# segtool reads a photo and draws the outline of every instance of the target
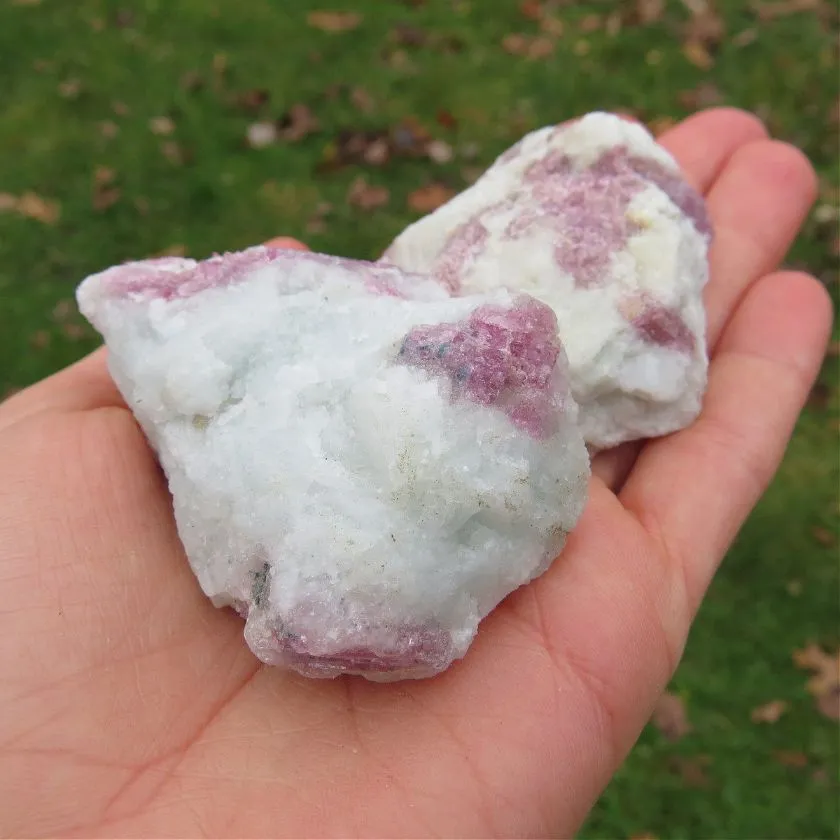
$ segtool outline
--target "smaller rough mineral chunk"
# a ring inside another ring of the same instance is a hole
[[[199,262],[173,258],[126,264],[87,278],[77,291],[81,310],[106,338],[112,375],[156,451],[170,484],[179,534],[201,587],[217,606],[234,606],[246,619],[245,638],[259,659],[320,678],[353,672],[377,681],[430,676],[465,654],[480,622],[506,595],[548,568],[584,507],[589,467],[553,311],[535,299],[501,289],[477,296],[451,297],[439,282],[383,265],[270,248],[256,248]]]
[[[382,260],[410,271],[433,275],[456,296],[504,287],[526,292],[549,304],[557,315],[560,335],[569,359],[573,394],[580,407],[580,421],[587,443],[599,449],[633,439],[667,434],[689,424],[697,417],[706,380],[705,318],[701,294],[708,275],[707,253],[712,230],[702,197],[685,181],[673,159],[642,127],[608,114],[594,113],[574,122],[533,132],[507,151],[473,186],[404,231],[389,248]]]

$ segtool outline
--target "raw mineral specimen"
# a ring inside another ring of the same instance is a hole
[[[569,360],[573,394],[580,407],[580,423],[587,443],[597,450],[628,440],[665,434],[688,425],[697,417],[706,381],[705,317],[701,294],[707,278],[711,228],[702,197],[686,183],[672,157],[641,127],[609,114],[594,113],[574,122],[533,132],[505,153],[473,186],[404,231],[389,248],[382,260],[410,271],[433,275],[455,295],[472,294],[502,287],[525,292],[549,304],[557,315],[560,335]]]
[[[172,258],[125,264],[86,279],[77,292],[81,310],[106,338],[112,375],[156,452],[169,481],[179,533],[201,587],[217,606],[233,606],[246,618],[245,639],[259,659],[319,678],[353,672],[378,681],[436,674],[466,652],[481,618],[511,591],[543,572],[557,555],[585,502],[589,464],[569,388],[567,365],[552,309],[530,297],[500,289],[484,294],[452,297],[441,282],[378,264],[262,247],[199,262]],[[648,317],[651,334],[673,329],[667,319]]]

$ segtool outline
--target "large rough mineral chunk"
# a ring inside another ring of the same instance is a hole
[[[580,421],[587,443],[598,449],[633,439],[666,434],[690,424],[698,415],[706,380],[705,317],[701,294],[707,279],[707,253],[712,231],[702,197],[687,184],[673,159],[642,127],[608,114],[594,113],[574,122],[533,132],[505,153],[472,187],[403,232],[385,253],[384,260],[410,271],[434,274],[455,296],[504,287],[529,293],[550,305],[557,315],[560,335],[569,359],[573,394],[580,407]]]
[[[454,298],[438,283],[385,266],[278,249],[257,248],[200,262],[170,258],[123,265],[88,278],[78,289],[79,306],[106,339],[112,375],[157,453],[170,484],[178,530],[201,587],[217,606],[233,605],[246,619],[245,637],[258,658],[314,677],[353,673],[380,680],[430,676],[465,654],[480,620],[508,593],[547,569],[583,510],[589,463],[569,392],[566,362],[551,309],[531,298],[506,291]]]

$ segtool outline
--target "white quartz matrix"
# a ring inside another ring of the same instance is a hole
[[[433,275],[455,295],[472,294],[503,287],[528,293],[549,304],[557,315],[560,335],[569,360],[573,394],[580,407],[580,422],[586,441],[596,450],[634,439],[666,434],[690,424],[698,415],[706,382],[705,319],[701,293],[707,279],[711,228],[702,197],[685,181],[675,161],[642,127],[610,114],[593,113],[579,120],[533,132],[505,153],[473,186],[402,233],[386,252],[384,260],[410,271]]]
[[[390,267],[280,249],[256,248],[199,262],[173,258],[126,264],[90,277],[78,289],[79,308],[106,338],[112,375],[152,445],[169,480],[179,534],[202,589],[217,606],[233,606],[246,618],[245,639],[259,659],[317,677],[353,673],[377,680],[430,676],[465,654],[480,622],[506,595],[548,568],[584,507],[589,467],[553,311],[537,300],[501,289],[455,297],[440,283]]]

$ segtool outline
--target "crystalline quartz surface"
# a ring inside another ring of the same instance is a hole
[[[430,676],[465,654],[480,620],[506,595],[545,570],[558,553],[584,506],[589,468],[553,310],[532,298],[500,288],[452,298],[445,284],[383,265],[269,248],[256,248],[203,261],[165,259],[126,264],[88,278],[77,291],[80,308],[107,340],[111,373],[158,455],[169,482],[179,534],[201,587],[217,606],[233,606],[246,618],[245,639],[259,659],[314,677],[353,673],[380,680]]]
[[[411,271],[434,275],[453,295],[472,294],[503,287],[528,293],[550,305],[557,315],[560,335],[569,360],[573,394],[580,407],[580,423],[587,443],[597,450],[633,439],[666,434],[688,425],[697,417],[706,380],[705,318],[701,294],[707,278],[711,228],[702,197],[687,184],[671,156],[641,127],[609,114],[593,113],[578,121],[533,132],[505,153],[472,187],[403,232],[385,253],[384,261]]]

